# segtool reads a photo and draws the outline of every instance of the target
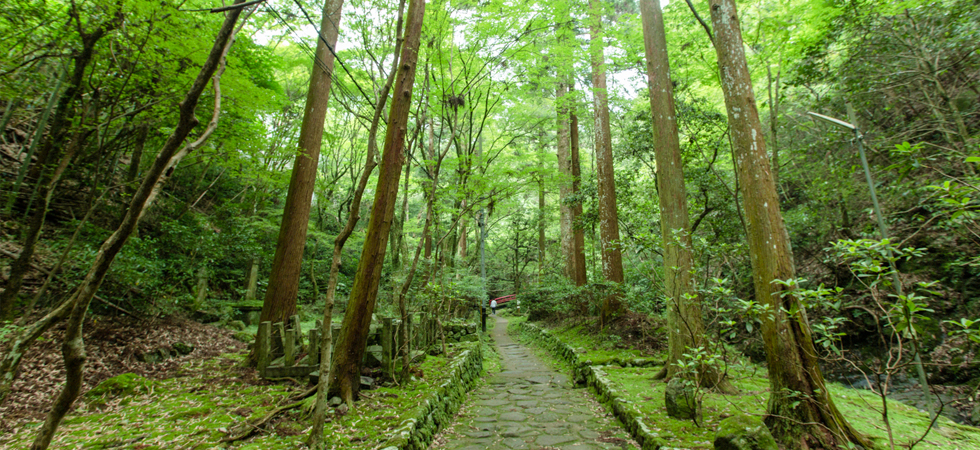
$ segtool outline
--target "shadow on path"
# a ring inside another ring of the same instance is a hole
[[[492,316],[497,320],[492,333],[501,361],[501,372],[486,374],[484,382],[469,394],[454,422],[437,436],[430,448],[451,450],[516,449],[553,449],[572,450],[627,449],[636,447],[612,416],[608,415],[586,389],[574,389],[568,376],[558,372],[542,361],[529,349],[513,340],[506,332],[507,320],[500,316]]]

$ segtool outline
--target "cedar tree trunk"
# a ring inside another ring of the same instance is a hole
[[[397,201],[397,194],[408,124],[408,116],[411,106],[411,97],[417,63],[425,0],[410,0],[405,37],[390,111],[375,198],[367,229],[364,246],[350,296],[349,303],[339,336],[331,370],[330,392],[338,393],[345,402],[351,406],[360,386],[360,365],[366,346],[370,323],[374,311],[391,223]]]
[[[793,292],[772,281],[795,278],[795,270],[787,232],[782,219],[745,55],[735,3],[731,0],[710,0],[712,22],[715,30],[715,46],[735,152],[747,223],[747,237],[752,265],[756,301],[770,308],[771,314],[763,315],[762,330],[767,359],[770,385],[767,424],[775,438],[786,448],[839,448],[849,441],[869,449],[871,444],[846,421],[831,399],[819,367],[804,307]]]
[[[594,98],[595,124],[596,166],[597,171],[600,236],[602,252],[602,272],[606,281],[620,285],[624,280],[620,243],[613,163],[604,54],[602,36],[602,6],[598,0],[589,0],[589,17],[591,40],[589,49],[592,67]],[[614,292],[605,296],[601,310],[600,323],[603,327],[624,311],[618,287],[614,287]]]
[[[317,171],[317,167],[321,144],[334,64],[334,57],[328,46],[335,47],[337,40],[343,0],[325,0],[319,32],[323,36],[318,40],[300,133],[297,153],[289,186],[269,281],[263,304],[260,321],[285,322],[296,312],[296,305],[302,262]]]

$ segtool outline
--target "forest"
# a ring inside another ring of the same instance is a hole
[[[745,380],[760,376],[758,414],[780,448],[953,448],[931,438],[973,435],[980,424],[980,3],[977,0],[20,0],[0,4],[0,448],[169,448],[153,431],[109,441],[71,441],[88,416],[101,428],[109,415],[145,401],[122,399],[134,392],[222,390],[242,402],[194,440],[170,448],[426,448],[429,444],[389,444],[399,413],[360,424],[346,412],[414,410],[408,393],[435,389],[479,353],[486,374],[507,366],[490,316],[580,331],[585,352],[632,350],[661,362],[643,370],[644,383],[662,388],[677,379],[695,398],[746,393]],[[887,438],[852,424],[836,383],[871,393],[872,422]],[[907,402],[929,419],[903,444],[889,405]],[[265,375],[271,359],[303,360],[309,369],[301,375]],[[140,380],[99,400],[108,383]],[[698,412],[693,426],[715,433]]]

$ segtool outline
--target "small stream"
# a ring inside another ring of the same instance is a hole
[[[902,373],[891,376],[887,396],[889,400],[897,401],[916,408],[922,412],[928,412],[926,398],[916,377]],[[872,373],[867,378],[859,372],[847,372],[828,370],[825,372],[827,379],[838,382],[845,386],[855,389],[871,390],[875,384]],[[940,414],[960,424],[973,425],[969,413],[964,413],[957,409],[947,406],[958,398],[944,393],[939,393],[938,397],[946,406]],[[932,402],[937,406],[935,395]],[[872,385],[867,381],[872,379]]]

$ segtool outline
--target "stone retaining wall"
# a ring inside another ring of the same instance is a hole
[[[385,444],[382,450],[422,450],[427,449],[435,434],[444,426],[450,423],[461,406],[467,392],[473,388],[483,369],[482,345],[478,341],[473,347],[462,352],[450,365],[451,376],[415,410],[415,416],[404,420]]]
[[[618,418],[633,437],[641,446],[642,450],[659,450],[666,447],[664,442],[652,432],[642,420],[640,414],[631,406],[631,402],[627,400],[614,389],[603,369],[604,365],[614,363],[624,367],[635,366],[650,366],[658,364],[658,361],[645,359],[607,361],[603,364],[594,364],[589,360],[582,360],[576,351],[546,330],[526,322],[520,325],[521,340],[529,340],[545,348],[554,356],[572,366],[575,383],[588,385],[596,395],[599,401]]]

